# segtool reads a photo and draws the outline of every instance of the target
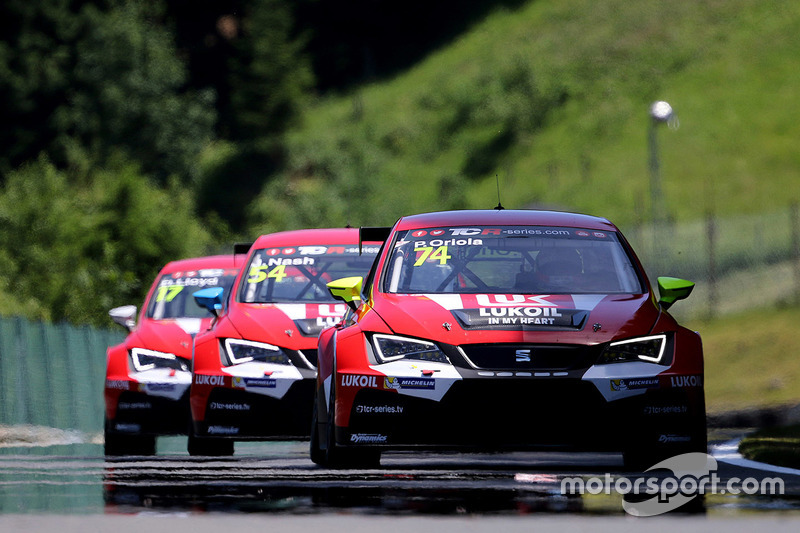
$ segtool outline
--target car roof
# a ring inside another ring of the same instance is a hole
[[[180,271],[187,271],[203,269],[222,269],[239,268],[243,262],[244,256],[240,255],[236,256],[232,254],[216,255],[182,259],[169,262],[160,270],[161,274]]]
[[[359,228],[325,228],[323,229],[309,229],[293,230],[273,233],[260,236],[255,242],[253,246],[254,249],[260,249],[270,247],[293,246],[331,244],[358,244],[359,240]]]
[[[402,230],[432,227],[459,226],[477,226],[496,225],[509,226],[520,225],[570,227],[610,231],[617,231],[617,227],[605,218],[575,213],[538,210],[527,210],[494,209],[490,210],[467,210],[434,212],[407,216],[401,218],[396,225],[396,230]]]

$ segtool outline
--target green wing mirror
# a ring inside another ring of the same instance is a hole
[[[664,309],[668,309],[673,304],[677,301],[687,298],[692,291],[695,285],[693,282],[677,278],[667,277],[659,277],[657,280],[660,298],[659,303]]]
[[[363,281],[363,277],[349,277],[335,280],[327,283],[328,290],[335,299],[344,301],[351,309],[355,310],[361,299],[361,292]]]

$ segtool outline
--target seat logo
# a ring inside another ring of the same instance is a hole
[[[531,361],[530,357],[531,353],[531,349],[517,349],[515,354],[516,362],[529,362]]]

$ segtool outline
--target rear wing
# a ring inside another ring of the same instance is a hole
[[[233,251],[234,255],[247,254],[250,249],[254,243],[252,242],[241,242],[239,243],[234,243],[233,247]]]
[[[383,243],[387,240],[391,232],[392,227],[359,227],[359,255],[361,255],[362,251],[363,242],[375,241]]]

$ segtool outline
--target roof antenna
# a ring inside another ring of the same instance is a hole
[[[497,191],[498,199],[498,205],[493,208],[497,210],[501,210],[505,209],[502,205],[500,200],[500,196],[499,179],[498,174],[496,174]]]

